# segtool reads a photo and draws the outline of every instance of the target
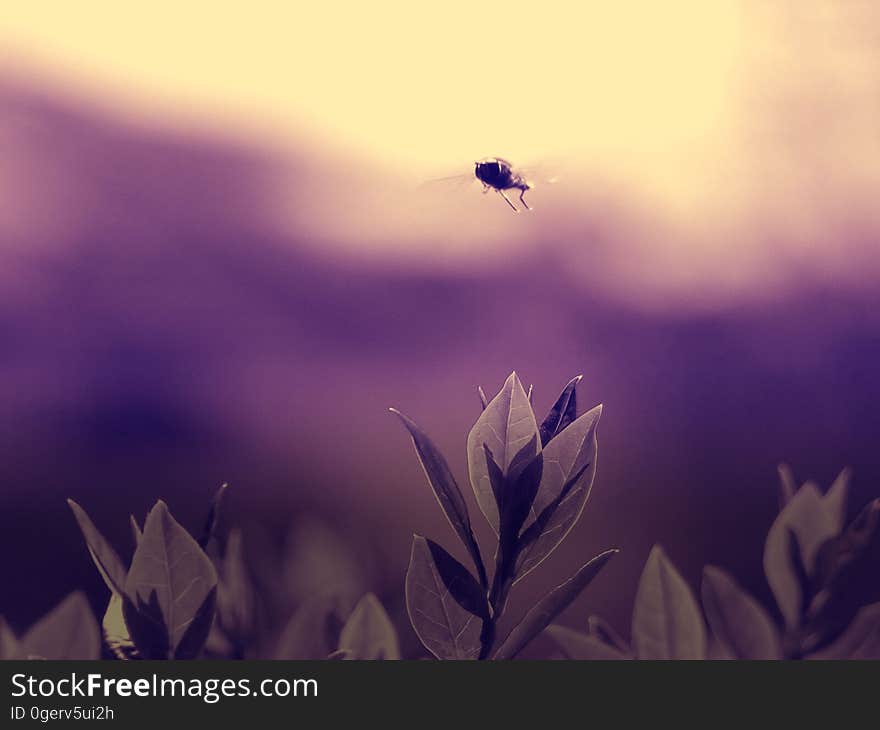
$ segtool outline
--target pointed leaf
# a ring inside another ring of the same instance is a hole
[[[638,659],[704,659],[706,654],[706,631],[698,605],[689,587],[659,546],[655,546],[651,552],[641,577],[635,601],[632,629],[633,648]]]
[[[781,463],[778,467],[778,471],[780,482],[780,488],[779,501],[781,510],[790,502],[797,490],[797,485],[792,471],[789,465]]]
[[[139,650],[146,658],[173,658],[186,637],[185,649],[187,653],[193,652],[193,637],[188,633],[191,624],[204,631],[203,644],[212,621],[218,576],[212,563],[189,533],[175,521],[161,499],[148,514],[141,541],[136,550],[125,586],[126,602],[123,607],[127,624]],[[156,634],[164,634],[161,641]]]
[[[809,640],[804,647],[809,651],[833,641],[850,623],[863,606],[880,601],[880,582],[877,577],[880,564],[880,498],[867,503],[858,515],[841,533],[822,544],[817,552],[810,594],[812,598],[807,612],[806,631]]]
[[[75,517],[86,542],[87,548],[107,587],[114,593],[123,593],[126,577],[126,570],[117,553],[97,529],[83,508],[71,499],[67,499],[68,503]]]
[[[123,598],[118,594],[112,594],[102,621],[102,629],[105,643],[114,655],[121,660],[131,660],[139,658],[139,654],[130,634],[123,615]]]
[[[429,539],[425,538],[433,562],[442,583],[456,602],[467,611],[484,620],[488,619],[490,614],[486,593],[468,570],[439,544]]]
[[[516,570],[516,580],[520,580],[547,558],[566,537],[580,518],[589,496],[596,471],[597,453],[597,441],[596,432],[602,409],[601,404],[578,418],[564,431],[550,441],[542,453],[544,464],[540,486],[533,503],[531,520],[527,524],[527,530],[535,527],[528,536],[524,533]]]
[[[826,496],[830,498],[829,510],[839,509],[841,519],[845,519],[846,505],[846,500],[852,475],[852,471],[848,466],[842,469],[829,488]]]
[[[125,594],[121,595],[123,616],[123,621],[129,632],[129,636],[134,643],[138,656],[144,659],[170,659],[173,655],[173,648],[169,645],[170,640],[169,633],[162,616],[157,593],[155,591],[150,594],[148,602],[138,603]]]
[[[220,512],[224,496],[228,488],[229,484],[225,483],[220,486],[213,499],[211,504],[204,528],[199,540],[199,545],[203,550],[207,549],[209,543],[215,533],[219,519]]]
[[[560,433],[577,418],[577,410],[576,387],[584,376],[578,375],[567,384],[540,426],[541,445],[545,447],[554,437]]]
[[[473,586],[479,587],[474,578],[440,546],[414,534],[411,556],[406,578],[406,604],[411,623],[422,644],[439,659],[475,659],[480,655],[482,622],[474,610],[484,611],[477,604]],[[485,604],[485,596],[480,593],[479,604]]]
[[[18,639],[6,622],[4,618],[0,615],[0,660],[8,660],[20,658],[21,654],[21,648]]]
[[[536,434],[520,451],[514,458],[507,476],[503,476],[491,453],[486,449],[487,462],[500,514],[500,538],[503,552],[511,555],[523,524],[530,513],[540,485],[543,471],[543,462],[542,455],[533,456],[537,443]]]
[[[179,660],[190,660],[198,658],[205,646],[212,627],[216,612],[217,585],[215,585],[209,592],[190,621],[174,651],[173,658]]]
[[[478,573],[481,584],[487,585],[487,576],[478,545],[473,534],[465,501],[460,489],[444,457],[424,432],[409,418],[395,409],[391,409],[401,420],[409,432],[416,450],[417,455],[434,494],[449,522],[470,554]]]
[[[134,515],[130,515],[130,525],[135,546],[139,544],[142,536],[142,532],[140,527]]]
[[[592,635],[581,633],[560,625],[551,625],[545,630],[545,634],[552,640],[563,654],[565,659],[576,660],[623,660],[633,658],[626,653]]]
[[[255,600],[254,589],[244,557],[241,530],[237,528],[229,532],[223,557],[220,563],[219,572],[217,611],[217,620],[224,633],[241,643],[250,637],[254,622],[254,606]]]
[[[782,659],[782,650],[779,634],[770,617],[757,601],[736,583],[732,576],[717,567],[707,566],[704,570],[702,588],[703,605],[709,624],[716,639],[738,659]]]
[[[512,659],[533,639],[539,634],[563,611],[571,604],[598,574],[610,559],[619,550],[611,549],[598,555],[576,572],[571,578],[548,593],[535,605],[513,629],[496,652],[494,658],[499,660]]]
[[[68,596],[57,606],[33,626],[23,637],[20,650],[23,657],[56,660],[95,660],[99,658],[101,642],[98,626],[87,599],[82,592],[76,591]]]
[[[467,444],[469,476],[478,504],[495,533],[499,532],[499,512],[491,484],[486,456],[485,447],[489,449],[505,477],[510,476],[509,472],[514,458],[535,436],[535,448],[530,457],[534,458],[540,451],[540,443],[537,425],[526,394],[516,373],[512,373],[497,396],[489,403],[478,419],[468,436]],[[529,459],[523,464],[521,459],[520,468],[524,468]]]
[[[349,659],[368,660],[400,660],[400,654],[398,638],[392,623],[385,610],[374,594],[368,593],[358,603],[342,629],[339,644],[339,651],[346,652]]]
[[[845,517],[846,482],[842,480],[823,497],[815,485],[809,483],[800,488],[776,518],[767,535],[764,553],[764,568],[767,579],[787,626],[792,628],[798,625],[804,609],[804,598],[791,551],[790,532],[796,536],[802,562],[808,576],[812,574],[816,556],[820,546],[829,539],[840,533]]]

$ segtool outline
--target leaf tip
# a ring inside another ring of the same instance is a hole
[[[402,413],[399,409],[392,407],[388,408],[388,412],[398,417],[407,430],[411,431],[415,424],[409,417]]]
[[[659,543],[655,543],[650,550],[648,558],[648,562],[655,561],[665,561],[668,559],[664,548]]]
[[[147,515],[147,522],[154,513],[158,516],[164,518],[172,516],[166,503],[162,499],[158,499],[153,506]]]

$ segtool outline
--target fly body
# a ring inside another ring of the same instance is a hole
[[[483,193],[487,193],[491,188],[497,191],[514,211],[519,211],[507,196],[505,190],[520,190],[519,198],[525,209],[531,210],[524,198],[524,193],[534,187],[521,174],[515,171],[511,163],[501,158],[491,157],[476,161],[474,173],[476,177],[483,185]]]

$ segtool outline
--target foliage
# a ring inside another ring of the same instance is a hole
[[[659,546],[654,547],[641,576],[632,619],[632,641],[630,645],[600,629],[604,622],[591,618],[586,634],[561,626],[550,626],[546,632],[564,656],[573,659],[880,659],[880,498],[869,502],[848,525],[845,520],[849,473],[845,469],[824,496],[812,482],[796,488],[789,468],[781,467],[781,510],[768,533],[764,549],[764,571],[783,621],[775,622],[771,613],[721,568],[709,565],[704,569],[701,591],[702,613],[693,592]]]
[[[405,583],[407,608],[411,624],[425,647],[438,659],[512,659],[584,590],[617,550],[608,550],[594,558],[530,609],[504,640],[499,642],[496,630],[507,608],[511,587],[542,563],[557,547],[579,519],[590,494],[596,467],[597,446],[596,431],[601,412],[601,405],[577,417],[576,378],[567,385],[539,427],[528,394],[515,373],[510,374],[499,394],[489,401],[480,388],[483,410],[467,438],[468,475],[477,503],[496,536],[493,574],[490,582],[479,546],[474,536],[465,500],[446,460],[424,432],[411,419],[395,410],[409,433],[429,484],[450,524],[471,558],[473,573],[436,542],[415,534]]]
[[[659,544],[650,551],[639,581],[627,640],[602,618],[591,616],[584,631],[553,623],[605,567],[617,550],[602,551],[529,608],[503,637],[499,633],[514,585],[543,564],[579,521],[589,497],[596,472],[599,405],[578,415],[577,377],[567,384],[542,422],[535,418],[531,395],[513,372],[492,400],[479,390],[482,410],[466,440],[466,464],[474,499],[492,531],[492,561],[478,542],[465,496],[444,456],[413,420],[393,409],[409,434],[428,483],[470,564],[469,568],[435,540],[414,534],[404,584],[405,609],[417,637],[434,658],[459,660],[515,658],[540,635],[567,659],[880,659],[880,499],[872,500],[848,521],[849,472],[845,469],[825,493],[810,481],[799,487],[789,467],[780,467],[780,511],[766,534],[762,568],[776,606],[765,607],[720,566],[705,566],[698,596]],[[261,532],[222,529],[227,486],[222,485],[211,502],[197,539],[176,520],[163,501],[157,501],[142,524],[130,517],[133,552],[127,560],[108,542],[79,503],[68,500],[89,554],[110,594],[100,627],[83,592],[74,591],[19,637],[0,616],[0,659],[191,659],[201,657],[235,659],[400,659],[406,648],[383,604],[374,593],[368,553],[319,520],[302,518],[292,526],[280,550]]]

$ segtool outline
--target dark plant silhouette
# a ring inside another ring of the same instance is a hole
[[[780,467],[780,510],[766,537],[762,567],[777,606],[767,610],[721,567],[706,566],[698,598],[659,545],[654,546],[644,566],[633,607],[630,639],[623,638],[603,619],[591,615],[584,632],[552,623],[604,568],[616,550],[603,551],[529,609],[503,639],[497,631],[515,584],[542,564],[577,523],[589,497],[596,470],[599,405],[578,416],[576,388],[580,378],[570,380],[541,424],[535,418],[530,396],[514,372],[491,401],[479,390],[483,409],[467,439],[468,475],[477,503],[495,535],[494,556],[488,569],[474,532],[464,497],[444,456],[412,420],[395,410],[410,435],[429,484],[470,559],[472,571],[431,538],[414,535],[405,582],[406,607],[411,624],[425,648],[438,659],[512,659],[541,634],[556,647],[556,657],[582,659],[880,659],[880,499],[872,500],[847,522],[848,469],[824,493],[811,481],[798,487],[789,467]],[[321,522],[303,520],[292,529],[279,555],[257,533],[247,536],[260,559],[249,559],[241,529],[221,530],[225,484],[215,495],[197,539],[174,519],[165,503],[158,500],[142,525],[131,516],[133,555],[125,562],[76,502],[68,500],[90,555],[111,595],[100,627],[83,592],[75,591],[18,637],[0,617],[0,659],[96,659],[102,655],[122,659],[399,659],[402,651],[397,632],[380,600],[369,589],[370,581],[364,557]]]
[[[214,499],[198,542],[173,518],[164,502],[158,501],[148,515],[142,531],[134,516],[130,520],[136,549],[128,568],[76,501],[68,500],[91,556],[111,595],[103,620],[104,644],[117,659],[190,659],[205,655],[217,658],[304,658],[397,659],[401,657],[397,634],[385,610],[374,595],[367,593],[354,602],[348,589],[333,581],[339,572],[331,561],[323,561],[333,593],[303,597],[296,610],[258,600],[260,579],[252,575],[244,556],[241,533],[237,530],[230,531],[221,555],[218,550],[217,524],[226,485],[222,486]],[[101,649],[100,633],[85,597],[76,592],[19,640],[0,621],[0,657],[99,658]],[[312,528],[308,541],[330,553],[339,553],[339,547],[327,534]],[[284,582],[276,572],[272,577],[276,594]],[[283,617],[279,626],[273,610]]]
[[[586,634],[559,625],[546,630],[565,657],[576,659],[805,659],[880,659],[880,498],[869,502],[851,523],[845,524],[849,472],[844,470],[824,496],[813,482],[797,489],[789,468],[781,467],[781,511],[768,532],[764,550],[764,571],[783,621],[779,627],[768,612],[723,569],[711,565],[704,568],[701,595],[705,622],[696,598],[660,546],[655,546],[642,573],[633,611],[631,644],[622,640],[601,619],[590,617]]]
[[[426,648],[439,659],[512,659],[581,593],[617,551],[611,549],[590,560],[568,580],[541,599],[501,642],[495,634],[514,584],[540,565],[558,546],[578,520],[588,499],[595,473],[597,448],[596,431],[601,412],[601,405],[577,417],[576,378],[567,385],[540,426],[531,406],[531,388],[527,395],[516,373],[511,373],[498,395],[489,402],[480,389],[483,411],[467,438],[468,475],[478,504],[497,538],[491,582],[474,535],[463,495],[444,457],[414,421],[395,410],[410,434],[429,483],[448,520],[469,553],[475,569],[475,575],[434,541],[415,534],[406,579],[407,608],[413,628]]]

